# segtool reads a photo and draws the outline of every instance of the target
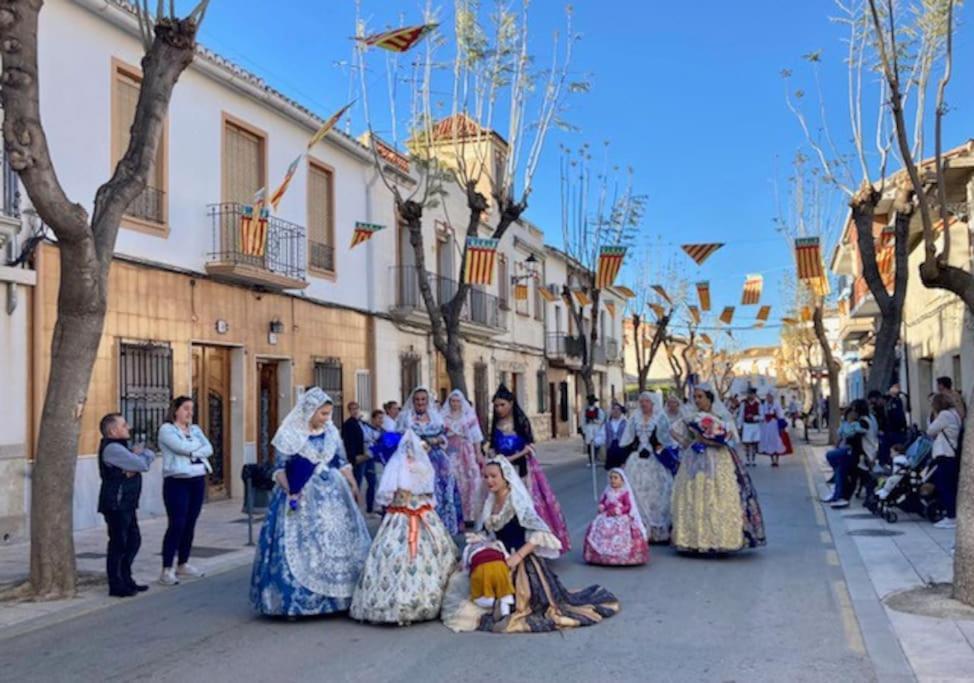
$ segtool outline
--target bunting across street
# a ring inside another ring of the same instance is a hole
[[[762,305],[759,310],[756,317],[759,322],[764,323],[769,319],[772,306],[768,305]]]
[[[700,336],[702,342],[708,345],[712,345],[713,344],[712,340],[708,334],[704,333],[703,332]]]
[[[613,287],[619,294],[628,299],[632,299],[636,296],[635,292],[631,289],[625,286],[619,286]]]
[[[822,259],[820,241],[817,236],[796,238],[795,243],[795,251],[798,279],[804,282],[818,296],[824,296],[828,294],[829,286]]]
[[[595,283],[596,289],[604,289],[612,286],[621,267],[626,251],[626,247],[622,246],[603,246],[600,250],[598,261]]]
[[[341,118],[354,103],[354,101],[347,104],[325,121],[320,128],[316,131],[307,144],[307,149],[311,149],[324,138],[327,133],[339,122]]]
[[[408,51],[439,25],[435,23],[416,26],[404,27],[366,36],[356,39],[367,46],[373,46],[400,53]]]
[[[469,284],[489,285],[493,284],[496,254],[499,240],[488,238],[469,237],[466,241],[467,255],[464,273],[464,281]]]
[[[763,277],[759,274],[750,274],[746,276],[742,297],[741,305],[755,305],[759,303],[763,286]]]
[[[575,298],[579,305],[583,307],[587,306],[591,304],[591,300],[587,294],[581,289],[577,289],[572,291]]]
[[[694,305],[688,305],[688,310],[695,324],[701,324],[701,314],[698,306]]]
[[[707,281],[697,282],[696,285],[700,307],[702,311],[709,311],[711,307],[710,290],[709,282]]]
[[[558,295],[551,291],[549,287],[538,284],[538,292],[541,297],[547,302],[551,303],[557,301]]]
[[[706,260],[724,245],[724,243],[703,243],[701,244],[684,244],[680,246],[693,260],[698,266],[703,264]]]
[[[659,304],[655,303],[651,303],[650,307],[655,314],[658,320],[665,317],[665,310],[663,306]]]
[[[672,305],[672,301],[665,289],[662,285],[657,284],[651,286],[654,292],[655,292],[663,299],[668,303]]]
[[[350,247],[353,248],[358,245],[369,240],[375,233],[383,229],[386,226],[362,222],[356,222]]]
[[[720,322],[730,325],[733,319],[735,308],[732,306],[726,306],[723,310],[719,318]]]

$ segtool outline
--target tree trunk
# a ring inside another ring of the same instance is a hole
[[[974,392],[970,393],[967,405],[967,413],[965,421],[965,433],[962,445],[957,506],[957,525],[955,541],[954,566],[953,597],[968,605],[974,606]]]
[[[840,367],[834,356],[824,327],[823,316],[823,305],[820,303],[814,307],[813,318],[814,330],[820,346],[824,363],[828,376],[830,394],[828,403],[829,443],[836,444],[838,440],[839,408],[839,386],[838,375]]]
[[[633,324],[634,354],[635,354],[638,382],[638,392],[641,394],[646,391],[647,381],[649,368],[649,364],[643,362],[643,348],[641,342],[641,329],[642,323],[640,314],[635,314],[632,316]]]
[[[446,351],[443,355],[446,363],[446,367],[452,389],[459,389],[465,396],[469,396],[467,390],[465,368],[462,342],[460,338],[458,326],[452,334],[448,325],[447,330],[447,340]]]

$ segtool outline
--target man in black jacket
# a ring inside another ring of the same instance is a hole
[[[354,476],[359,489],[362,490],[362,482],[364,478],[368,485],[366,493],[366,513],[373,513],[376,484],[374,461],[366,450],[365,427],[362,423],[359,405],[354,401],[348,403],[347,408],[349,416],[342,425],[341,434],[347,457],[354,469]]]
[[[142,485],[142,473],[148,471],[155,456],[153,452],[138,446],[129,450],[130,427],[124,417],[117,413],[109,413],[100,420],[101,441],[98,454],[99,471],[101,478],[98,510],[106,519],[109,538],[107,552],[106,569],[109,586],[109,595],[117,597],[128,597],[147,590],[148,586],[136,584],[132,576],[132,565],[142,542],[137,519],[137,511]]]

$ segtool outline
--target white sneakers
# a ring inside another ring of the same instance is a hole
[[[159,583],[163,585],[171,586],[180,584],[174,569],[172,568],[164,568],[159,579]]]
[[[934,524],[934,527],[940,529],[956,529],[956,519],[952,518],[945,518]]]
[[[201,570],[188,563],[178,565],[175,571],[178,576],[187,577],[202,577],[206,574]]]
[[[178,585],[181,577],[197,578],[206,575],[203,571],[187,563],[178,566],[177,568],[164,568],[159,579],[159,583],[163,585],[170,586]]]
[[[849,507],[850,504],[848,500],[844,499],[838,499],[834,501],[829,505],[834,509],[837,509]]]

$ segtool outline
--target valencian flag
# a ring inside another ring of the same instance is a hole
[[[360,38],[358,40],[368,46],[376,46],[394,52],[406,52],[414,46],[425,36],[439,25],[432,23],[418,26],[404,27]]]
[[[619,294],[628,299],[634,298],[636,295],[634,291],[627,287],[619,285],[614,288]]]
[[[894,274],[895,254],[895,227],[891,226],[887,226],[883,228],[878,241],[876,260],[879,271],[884,283],[889,284],[892,280]]]
[[[585,292],[580,289],[571,291],[579,305],[583,307],[591,304],[591,300]]]
[[[290,183],[296,172],[300,162],[305,157],[303,152],[290,164],[281,183],[270,197],[269,202],[276,213],[280,202],[287,190]]]
[[[732,305],[724,308],[719,318],[720,321],[726,324],[731,324],[733,317],[735,309]]]
[[[762,305],[759,310],[756,317],[758,321],[762,322],[766,322],[769,318],[771,310],[771,305]]]
[[[603,246],[600,250],[595,281],[595,289],[604,289],[612,286],[617,275],[621,267],[626,250],[625,246]]]
[[[703,244],[684,244],[680,246],[694,261],[698,266],[703,264],[710,256],[722,247],[725,243],[705,243]]]
[[[327,120],[324,123],[315,133],[308,142],[307,148],[310,149],[324,138],[327,133],[338,123],[341,118],[354,102],[354,101],[344,106]]]
[[[548,302],[553,302],[557,300],[559,296],[554,293],[547,287],[539,284],[538,287],[538,292],[543,299]]]
[[[514,289],[514,299],[517,300],[525,301],[528,299],[529,291],[528,285],[521,283],[516,283]]]
[[[653,303],[649,305],[653,311],[658,319],[662,319],[665,315],[665,310],[663,306],[657,303]]]
[[[711,307],[709,281],[704,281],[696,283],[696,285],[701,311],[709,311]]]
[[[741,305],[755,305],[759,303],[763,285],[763,277],[759,274],[748,274],[746,278],[742,295]]]
[[[698,307],[694,305],[688,305],[687,307],[690,314],[695,323],[699,325],[701,322],[701,315],[700,311]]]
[[[464,276],[464,281],[469,284],[489,285],[493,283],[495,266],[495,258],[499,239],[468,237],[466,241],[467,255]]]
[[[798,278],[810,286],[815,291],[828,290],[828,285],[824,270],[820,247],[820,241],[817,236],[809,237],[795,238],[795,250]]]
[[[386,226],[362,222],[356,222],[350,247],[353,248],[359,244],[367,241],[377,232],[383,229]]]
[[[713,344],[712,340],[708,334],[704,333],[703,332],[700,336],[702,342],[706,344],[711,345]]]
[[[665,289],[662,285],[657,284],[650,287],[662,298],[669,303],[672,304],[672,301],[669,296]]]
[[[243,206],[241,210],[241,241],[242,251],[244,255],[259,257],[263,257],[267,239],[267,228],[269,216],[269,211],[261,201],[255,206]]]

